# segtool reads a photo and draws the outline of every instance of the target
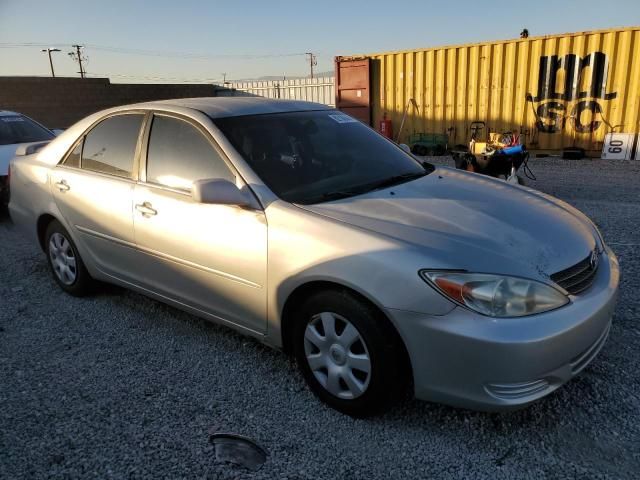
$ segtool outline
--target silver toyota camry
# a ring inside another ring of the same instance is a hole
[[[571,206],[545,194],[484,176],[422,163],[360,122],[334,109],[312,103],[251,98],[200,98],[138,104],[101,111],[77,123],[37,154],[18,156],[11,162],[10,215],[45,252],[56,283],[71,295],[88,294],[98,281],[116,283],[212,321],[222,323],[294,355],[311,390],[333,408],[354,416],[374,415],[411,391],[417,398],[481,410],[497,410],[525,405],[547,395],[579,373],[598,354],[607,337],[618,291],[619,264],[592,221]]]

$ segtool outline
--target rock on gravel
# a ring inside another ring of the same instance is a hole
[[[237,334],[131,292],[108,286],[95,296],[78,300],[62,293],[50,277],[44,255],[20,235],[5,214],[0,223],[0,478],[103,478],[319,479],[462,478],[485,479],[639,478],[640,466],[640,307],[640,164],[629,162],[534,160],[530,163],[538,180],[529,185],[564,199],[591,215],[620,259],[623,273],[620,298],[609,340],[599,356],[579,377],[547,398],[521,411],[502,414],[477,413],[410,400],[386,415],[368,420],[353,420],[325,407],[310,394],[292,362],[285,356]],[[217,460],[209,436],[216,432],[232,432],[253,438],[270,453],[266,463],[257,473]],[[435,162],[451,162],[440,156]]]

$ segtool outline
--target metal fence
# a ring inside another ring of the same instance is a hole
[[[270,98],[277,98],[309,101],[320,103],[331,106],[335,105],[335,90],[334,77],[319,77],[312,79],[293,79],[262,81],[238,82],[226,83],[225,88],[217,91],[216,96],[260,96]]]

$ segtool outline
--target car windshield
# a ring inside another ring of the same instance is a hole
[[[50,140],[54,138],[54,134],[50,131],[44,128],[28,118],[21,115],[10,115],[6,116],[0,116],[0,145],[4,145],[42,141]]]
[[[215,123],[246,161],[274,193],[284,200],[294,203],[305,204],[319,203],[360,194],[411,180],[425,175],[430,172],[408,154],[360,122],[347,115],[334,110],[254,115],[214,119]]]

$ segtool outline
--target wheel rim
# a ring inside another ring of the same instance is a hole
[[[306,328],[304,340],[305,353],[307,362],[314,376],[327,391],[338,398],[347,399],[354,399],[365,393],[371,377],[371,360],[364,340],[354,325],[345,318],[337,314],[329,312],[323,312],[312,317]]]
[[[75,282],[77,274],[75,254],[68,239],[60,233],[56,232],[51,235],[49,243],[49,255],[54,273],[61,282],[66,285],[70,285]]]

